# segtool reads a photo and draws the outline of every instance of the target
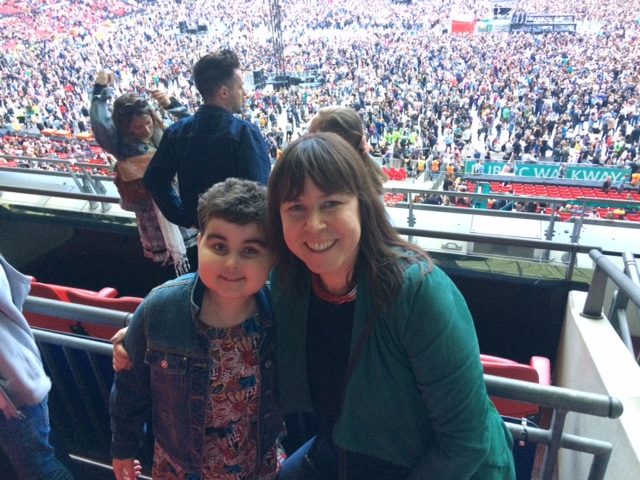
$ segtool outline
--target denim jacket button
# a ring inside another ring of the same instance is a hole
[[[273,364],[271,360],[266,360],[264,364],[264,368],[268,369],[272,368],[272,366]]]
[[[167,360],[162,360],[160,363],[161,368],[164,369],[168,368],[168,364]]]

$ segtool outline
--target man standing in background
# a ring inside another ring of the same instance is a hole
[[[180,120],[165,130],[157,152],[151,161],[144,176],[144,182],[161,211],[169,221],[187,228],[197,226],[197,204],[199,195],[213,185],[230,177],[242,178],[266,184],[270,172],[271,164],[265,140],[256,126],[235,116],[241,112],[244,100],[243,80],[237,55],[232,50],[222,50],[203,56],[193,67],[193,80],[203,99],[203,104],[194,115]],[[173,182],[177,174],[178,187]]]

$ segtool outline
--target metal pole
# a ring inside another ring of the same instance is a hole
[[[634,355],[634,351],[626,313],[626,309],[628,304],[628,297],[622,290],[616,290],[613,294],[611,305],[607,317],[628,350]]]
[[[629,277],[634,284],[640,287],[640,275],[638,271],[638,267],[635,261],[634,255],[630,252],[623,252],[622,257],[623,257],[624,267],[625,274]]]
[[[555,386],[545,386],[529,382],[484,374],[487,390],[490,395],[522,401],[527,403],[566,411],[570,411],[603,417],[618,418],[624,410],[622,402],[617,398],[605,395],[579,391]]]
[[[595,263],[596,267],[582,314],[585,318],[602,319],[602,313],[606,283],[608,277],[621,289],[636,306],[640,306],[640,288],[636,285],[608,259],[600,252],[594,249],[589,254],[591,258]]]
[[[128,321],[132,316],[132,313],[118,311],[73,303],[54,300],[32,296],[28,296],[24,304],[24,310],[30,312],[59,317],[66,320],[83,321],[87,321],[93,324],[120,327],[127,325]]]
[[[543,469],[541,477],[542,480],[551,480],[553,475],[557,459],[558,451],[561,445],[562,433],[566,417],[567,411],[560,409],[556,409],[553,413],[551,424],[551,437],[549,446],[544,455],[543,465]]]

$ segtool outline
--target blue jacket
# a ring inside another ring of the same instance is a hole
[[[152,409],[155,440],[170,454],[175,462],[198,479],[205,442],[205,418],[207,402],[210,397],[210,373],[212,362],[207,339],[198,332],[198,313],[201,305],[204,288],[197,275],[192,273],[166,283],[152,290],[135,313],[126,336],[125,346],[133,363],[133,369],[116,374],[110,401],[111,423],[113,435],[111,453],[114,458],[133,458],[137,454],[143,434],[143,426],[148,410]],[[261,321],[263,328],[258,354],[260,365],[260,398],[258,432],[258,459],[259,463],[274,443],[283,423],[276,408],[273,321],[268,292],[265,286],[256,296]]]
[[[216,106],[202,105],[195,114],[177,122],[165,130],[157,152],[151,161],[144,176],[144,182],[159,207],[167,219],[173,223],[186,227],[198,226],[197,205],[199,196],[213,185],[230,177],[242,178],[266,184],[270,172],[271,164],[265,140],[257,127]],[[177,173],[179,187],[179,194],[174,186],[173,180]]]

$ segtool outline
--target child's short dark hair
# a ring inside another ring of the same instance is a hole
[[[236,53],[228,49],[223,49],[213,53],[207,54],[198,60],[194,66],[192,72],[195,85],[204,100],[210,98],[220,86],[230,81],[233,76],[235,70],[240,68],[240,64]]]
[[[218,218],[239,225],[244,225],[254,222],[261,228],[266,230],[266,187],[256,182],[237,178],[229,178],[224,181],[214,185],[200,196],[198,204],[198,216],[200,233],[205,231],[207,223],[213,218]]]

